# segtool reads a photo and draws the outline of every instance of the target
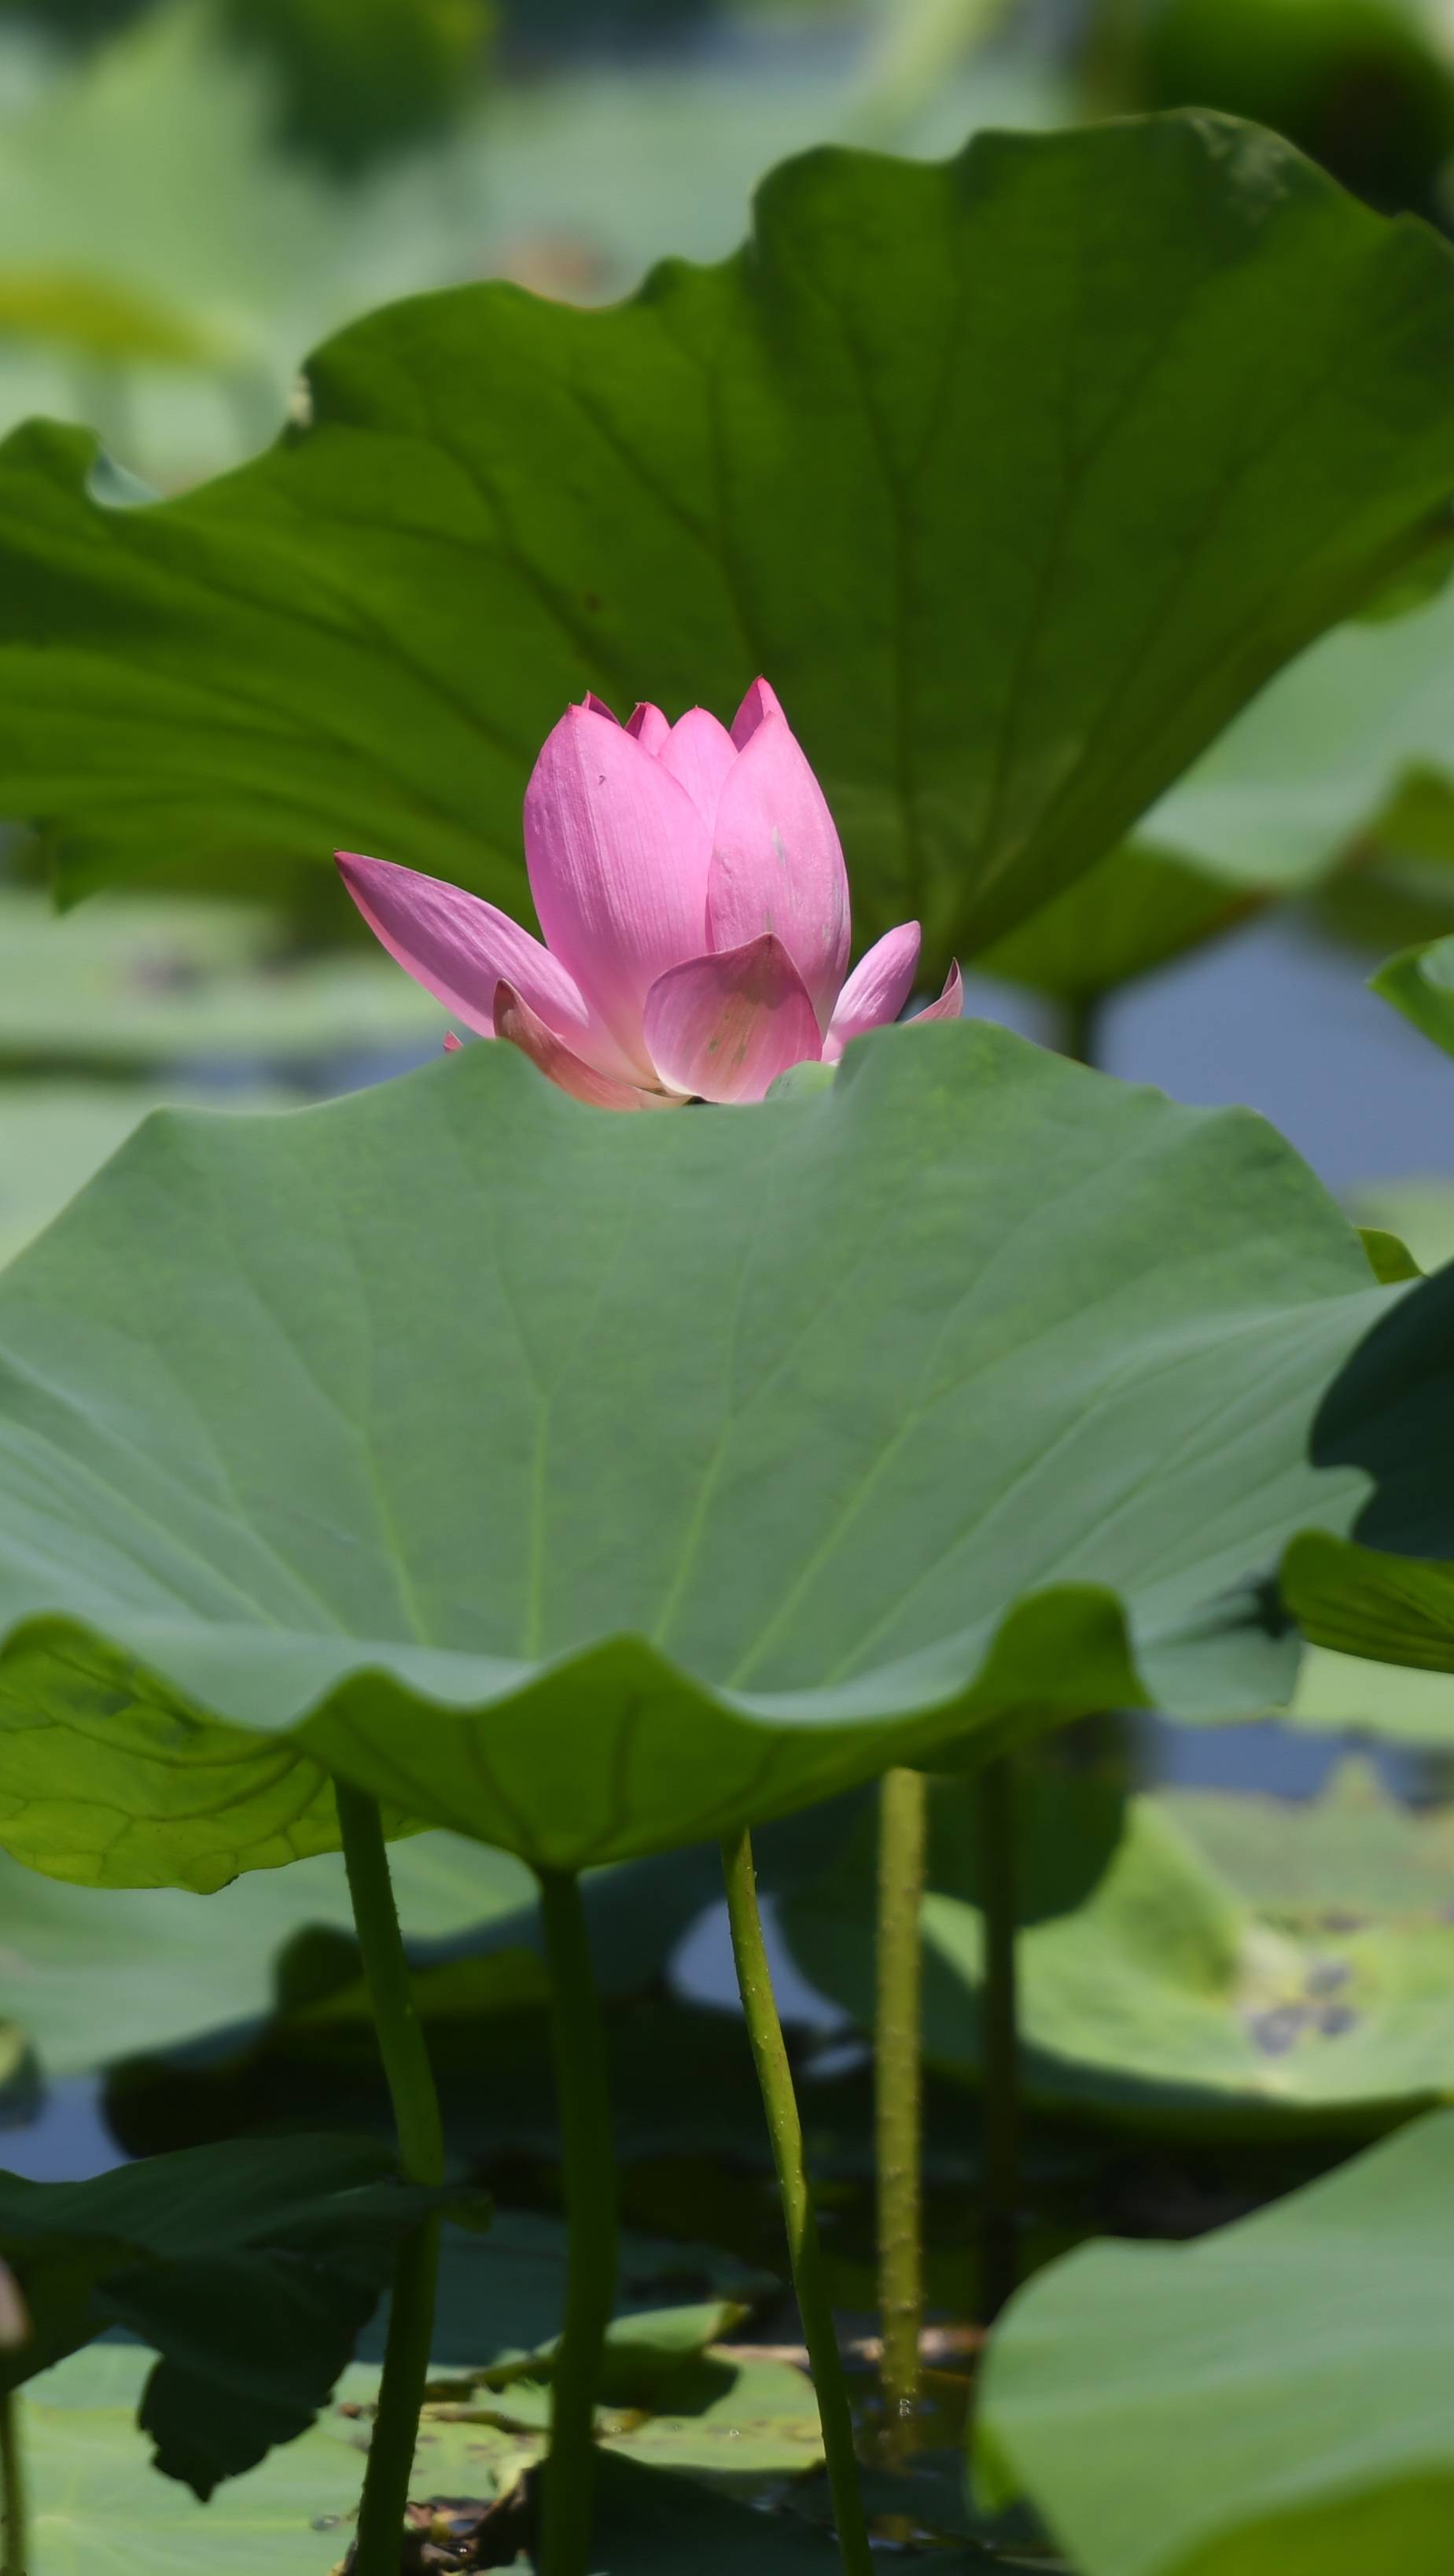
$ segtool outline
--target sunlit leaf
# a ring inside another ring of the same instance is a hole
[[[83,2353],[31,2385],[21,2398],[21,2429],[34,2492],[32,2576],[240,2576],[325,2576],[350,2541],[367,2439],[366,2412],[377,2374],[351,2370],[344,2384],[351,2413],[334,2412],[252,2474],[225,2485],[207,2507],[152,2471],[132,2417],[148,2357],[112,2347]],[[629,2437],[608,2439],[598,2466],[598,2513],[590,2576],[738,2576],[746,2564],[764,2576],[831,2576],[840,2563],[836,2544],[789,2516],[756,2511],[696,2482],[720,2452],[732,2449],[730,2414],[739,2410],[738,2434],[790,2469],[811,2467],[815,2451],[802,2410],[807,2381],[782,2366],[758,2365],[756,2372],[723,2367],[726,2394],[705,2405],[694,2445],[685,2418],[676,2475],[659,2465],[643,2466]],[[468,2499],[491,2500],[501,2483],[514,2484],[539,2456],[539,2435],[512,2436],[488,2424],[440,2424],[425,2418],[412,2486],[420,2506],[437,2497],[446,2520],[466,2532]],[[802,2439],[761,2429],[772,2423],[800,2428]],[[958,2558],[944,2562],[945,2576],[960,2576]]]
[[[255,1120],[169,1113],[152,1122],[0,1284],[0,1714],[7,1744],[0,1839],[62,1877],[203,1887],[332,1843],[331,1764],[402,1809],[559,1867],[630,1857],[784,1812],[981,1728],[1148,1700],[1205,1714],[1257,1708],[1291,1679],[1293,1642],[1273,1633],[1258,1578],[1285,1533],[1345,1503],[1302,1459],[1314,1393],[1381,1303],[1354,1232],[1286,1145],[1246,1113],[1199,1113],[1084,1071],[992,1027],[960,1022],[863,1041],[829,1090],[752,1109],[635,1120],[580,1108],[506,1046],[482,1047],[324,1109]]]
[[[322,866],[341,840],[525,905],[518,813],[529,762],[564,702],[583,693],[731,707],[759,668],[770,671],[818,768],[848,844],[862,937],[911,912],[924,921],[930,961],[988,944],[1103,855],[1276,667],[1423,550],[1454,479],[1454,258],[1433,233],[1382,224],[1267,134],[1196,116],[1033,137],[984,136],[942,168],[827,151],[783,166],[763,187],[750,250],[717,269],[662,268],[630,304],[591,314],[487,284],[378,313],[313,362],[310,424],[237,476],[153,508],[110,509],[89,494],[89,440],[40,425],[16,437],[0,465],[0,806],[56,823],[71,886],[188,859],[202,878],[244,853]]]
[[[261,2471],[224,2485],[205,2508],[185,2487],[157,2475],[134,2415],[153,2357],[135,2349],[108,2347],[85,2352],[33,2383],[20,2399],[20,2424],[33,2496],[33,2576],[174,2576],[321,2576],[345,2548],[357,2502],[363,2463],[358,2452],[325,2430],[313,2430],[273,2454]]]
[[[1454,2490],[1454,2433],[1444,2396],[1454,2345],[1446,2278],[1454,2243],[1454,2114],[1438,2113],[1383,2143],[1352,2164],[1245,2220],[1181,2247],[1104,2243],[1069,2256],[1019,2295],[993,2340],[982,2386],[980,2464],[992,2490],[1028,2494],[1085,2576],[1366,2576],[1371,2567],[1442,2576]]]
[[[1275,1839],[1288,1864],[1281,1891],[1264,1864],[1256,1909],[1199,1844],[1204,1798],[1134,1798],[1121,1825],[1116,1799],[1080,1777],[1048,1773],[1023,1780],[1020,1870],[1025,1921],[1018,1945],[1024,2087],[1045,2107],[1193,2134],[1377,2127],[1454,2089],[1454,1855],[1446,1837],[1427,1847],[1406,1824],[1400,1836],[1404,1894],[1368,1905],[1367,1888],[1308,1902],[1308,1881],[1327,1888],[1347,1809],[1292,1811],[1258,1800],[1212,1801],[1212,1850],[1236,1858],[1247,1836]],[[973,1784],[936,1782],[932,1791],[930,1891],[924,1904],[924,2047],[929,2062],[949,2075],[979,2080],[983,1921],[976,1903]],[[816,1886],[789,1900],[782,1917],[799,1966],[866,2028],[873,2024],[875,1965],[872,1828]]]

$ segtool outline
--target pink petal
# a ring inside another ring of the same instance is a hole
[[[811,1001],[784,946],[767,935],[733,951],[698,958],[666,972],[653,987],[645,1008],[645,1034],[658,1075],[672,1090],[719,1103],[759,1101],[779,1075],[796,1063],[820,1059],[821,1035]]]
[[[647,701],[636,706],[625,727],[626,732],[640,741],[644,749],[654,756],[660,756],[671,731],[669,723],[661,709]]]
[[[724,782],[738,755],[728,730],[708,711],[699,707],[689,710],[671,729],[660,755],[664,766],[686,789],[709,825],[713,823]]]
[[[963,1011],[963,989],[962,978],[958,962],[953,962],[941,994],[937,1000],[915,1015],[909,1025],[918,1026],[930,1021],[960,1019]]]
[[[562,1034],[582,1038],[590,1026],[587,1008],[573,979],[546,948],[495,907],[452,885],[392,863],[340,851],[336,862],[351,897],[387,951],[411,976],[477,1033],[492,1037],[494,989],[503,978],[513,984],[546,1023]]]
[[[915,922],[901,925],[887,933],[865,954],[842,989],[832,1016],[823,1050],[825,1061],[837,1062],[848,1042],[871,1029],[894,1021],[910,996],[921,945],[920,925]]]
[[[662,1092],[614,1080],[584,1062],[539,1018],[509,985],[501,981],[496,990],[494,1012],[497,1036],[514,1044],[554,1083],[575,1098],[592,1106],[618,1110],[664,1108],[681,1105]]]
[[[688,794],[631,733],[581,708],[570,708],[548,737],[527,788],[524,813],[526,858],[535,903],[547,944],[578,985],[589,1009],[614,1038],[623,1061],[603,1068],[649,1081],[653,1078],[640,1023],[645,997],[660,974],[706,946],[706,888],[711,835]]]
[[[735,949],[769,932],[781,941],[797,967],[824,1028],[836,1001],[848,963],[850,928],[848,885],[838,836],[818,782],[781,713],[765,714],[727,776],[717,807],[707,905],[709,940],[713,950]]]
[[[443,1042],[443,1051],[448,1052],[461,1051],[461,1041],[453,1031],[446,1032]]]
[[[731,728],[731,739],[739,749],[743,748],[766,716],[783,712],[776,694],[766,680],[759,677],[747,691],[734,717]]]
[[[618,721],[611,707],[593,691],[588,691],[582,703],[585,709],[604,717],[613,723]]]

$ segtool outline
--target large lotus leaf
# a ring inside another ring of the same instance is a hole
[[[1277,666],[1423,550],[1454,481],[1454,258],[1430,231],[1384,224],[1271,136],[1211,117],[1180,116],[1042,137],[983,136],[943,167],[830,151],[787,164],[765,183],[748,249],[716,269],[659,268],[631,303],[591,314],[487,284],[384,311],[349,330],[313,361],[310,422],[241,473],[158,506],[112,507],[90,489],[91,439],[43,424],[18,433],[0,463],[0,806],[59,826],[73,886],[189,857],[204,877],[238,855],[324,864],[340,840],[526,905],[518,811],[530,760],[563,703],[593,686],[613,701],[731,706],[758,668],[770,671],[819,770],[854,863],[860,935],[917,914],[933,960],[984,945],[1102,856]]]
[[[201,2507],[185,2489],[153,2474],[133,2417],[149,2357],[114,2346],[86,2351],[31,2384],[20,2399],[20,2421],[33,2498],[31,2576],[322,2576],[346,2551],[356,2511],[367,2432],[357,2410],[368,2406],[377,2378],[351,2371],[343,2385],[348,2414],[338,2411]],[[792,2518],[759,2512],[658,2466],[640,2466],[623,2440],[607,2446],[599,2463],[595,2576],[735,2576],[748,2562],[764,2576],[831,2576],[840,2563],[836,2545]],[[514,2477],[538,2455],[539,2440],[513,2440],[487,2424],[451,2425],[426,2419],[412,2485],[419,2508],[435,2497],[463,2536],[473,2528],[466,2500],[494,2496],[503,2470]],[[791,2392],[800,2422],[806,2390],[799,2373],[782,2372],[797,2390],[773,2386],[781,2423],[792,2422],[781,2402]],[[783,2440],[779,2461],[792,2469],[812,2463],[813,2448]],[[960,2559],[943,2560],[944,2576],[959,2576]],[[750,2378],[727,2369],[729,2384]]]
[[[1454,2340],[1447,2281],[1454,2245],[1454,2115],[1442,2112],[1410,2127],[1342,2169],[1247,2219],[1183,2247],[1104,2243],[1070,2255],[1020,2293],[992,2341],[982,2387],[980,2461],[990,2487],[1028,2494],[1085,2576],[1365,2576],[1376,2567],[1408,2576],[1444,2576],[1454,2504],[1454,2424],[1446,2398]]]
[[[132,2347],[98,2347],[78,2355],[31,2384],[19,2399],[19,2424],[32,2494],[31,2576],[203,2576],[323,2576],[346,2546],[347,2528],[357,2507],[362,2464],[358,2453],[321,2428],[276,2451],[259,2471],[223,2486],[205,2508],[184,2486],[156,2474],[134,2416],[153,2357]]]
[[[1381,1304],[1352,1230],[1287,1146],[1252,1116],[1189,1111],[968,1022],[863,1042],[830,1087],[752,1109],[633,1120],[582,1109],[508,1048],[480,1048],[327,1108],[256,1120],[163,1114],[0,1282],[0,1682],[6,1846],[59,1876],[204,1887],[333,1841],[329,1765],[411,1812],[562,1868],[629,1856],[784,1812],[1013,1713],[1152,1701],[1208,1713],[1259,1706],[1290,1677],[1291,1641],[1272,1633],[1257,1572],[1284,1533],[1341,1502],[1302,1462],[1312,1395]]]
[[[1303,1801],[1262,1794],[1162,1790],[1155,1801],[1226,1880],[1270,1918],[1301,1931],[1352,1930],[1358,1919],[1421,1923],[1454,1921],[1454,1807],[1412,1808],[1384,1790],[1376,1765],[1358,1754],[1338,1762],[1318,1796]]]
[[[1050,1774],[1022,1784],[1024,1919],[1019,1948],[1025,2091],[1037,2103],[1140,2125],[1231,2134],[1379,2126],[1454,2089],[1454,1871],[1446,1838],[1419,1882],[1407,1847],[1404,1901],[1365,1909],[1353,1892],[1314,1908],[1296,1900],[1299,1855],[1305,1876],[1332,1834],[1326,1818],[1280,1815],[1273,1829],[1260,1801],[1213,1801],[1214,1849],[1237,1851],[1240,1831],[1276,1835],[1290,1865],[1287,1895],[1255,1906],[1199,1846],[1200,1798],[1132,1800],[1117,1843],[1112,1812],[1083,1779]],[[925,1899],[923,2037],[927,2060],[946,2074],[976,2081],[979,2069],[983,1922],[974,1898],[974,1786],[945,1780],[932,1788],[930,1892]],[[782,1910],[796,1961],[821,1989],[871,2026],[875,1969],[872,1852],[867,1839]]]
[[[315,957],[280,950],[279,924],[266,910],[199,900],[109,899],[60,917],[42,892],[14,887],[0,892],[0,1058],[114,1068],[206,1063],[255,1068],[258,1062],[310,1065],[321,1056],[415,1049],[421,1056],[442,1039],[444,1014],[422,991],[375,954]]]

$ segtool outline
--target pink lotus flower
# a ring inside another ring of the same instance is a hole
[[[887,932],[845,980],[850,944],[849,894],[840,845],[824,796],[766,681],[757,680],[728,729],[700,707],[670,725],[656,706],[639,705],[624,728],[596,696],[568,710],[546,740],[526,791],[525,856],[544,946],[493,906],[450,885],[389,863],[340,852],[338,863],[353,899],[391,956],[474,1032],[512,1040],[559,1086],[586,1102],[621,1109],[760,1100],[777,1077],[799,1062],[836,1062],[850,1039],[896,1018],[910,996],[921,943],[917,922]],[[963,992],[957,965],[923,1019],[958,1018]]]

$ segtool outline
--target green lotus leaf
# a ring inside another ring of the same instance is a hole
[[[20,2396],[21,2430],[34,2498],[32,2576],[220,2576],[323,2576],[348,2547],[368,2430],[356,2411],[371,2401],[378,2374],[351,2370],[340,2391],[352,2413],[336,2410],[253,2473],[223,2487],[205,2509],[183,2488],[152,2473],[133,2416],[149,2357],[112,2346],[81,2353],[31,2384]],[[780,2365],[735,2366],[723,2362],[724,2393],[700,2408],[697,2440],[683,2418],[679,2459],[692,2476],[639,2462],[627,2436],[607,2441],[598,2465],[599,2504],[592,2576],[738,2576],[748,2562],[764,2576],[831,2576],[840,2563],[835,2543],[790,2517],[757,2511],[699,2482],[716,2454],[731,2446],[729,2416],[737,2409],[739,2438],[753,2439],[784,2468],[811,2466],[802,2376]],[[539,2439],[426,2417],[413,2476],[416,2499],[443,2498],[462,2532],[470,2497],[487,2502],[538,2456]],[[801,2427],[803,2440],[765,2432],[774,2423]],[[944,2576],[959,2576],[961,2560],[944,2560]]]
[[[1283,1559],[1282,1596],[1312,1644],[1375,1665],[1406,1666],[1431,1675],[1454,1675],[1454,1565],[1383,1552],[1313,1531],[1294,1540]]]
[[[862,938],[911,913],[924,921],[929,963],[988,944],[1103,855],[1278,666],[1424,552],[1454,481],[1454,258],[1434,233],[1377,219],[1271,135],[1192,114],[1038,137],[984,136],[939,168],[832,150],[786,164],[764,184],[748,248],[717,268],[660,267],[627,305],[588,313],[487,284],[385,310],[332,341],[311,365],[310,422],[241,472],[161,505],[116,509],[91,493],[91,439],[41,423],[16,434],[0,460],[0,806],[56,825],[71,888],[186,860],[206,880],[238,856],[323,865],[340,840],[526,907],[518,813],[530,761],[563,703],[593,686],[611,700],[731,706],[761,667],[785,699],[846,836]]]
[[[205,1900],[180,1888],[99,1889],[61,1883],[0,1854],[0,1951],[5,1961],[5,1990],[50,2075],[63,2075],[138,2052],[163,2049],[220,2027],[255,2022],[298,1994],[299,1979],[289,1968],[289,1952],[312,1935],[335,1944],[328,1991],[353,1985],[357,1961],[351,1905],[340,1855],[326,1853],[285,1871],[252,1872]],[[392,1851],[392,1873],[399,1914],[415,1957],[494,1918],[508,1924],[533,1897],[533,1883],[515,1859],[438,1831],[398,1842]]]
[[[1324,1395],[1313,1426],[1312,1454],[1317,1465],[1332,1470],[1359,1468],[1375,1483],[1358,1516],[1354,1535],[1369,1548],[1434,1559],[1454,1560],[1454,1478],[1450,1478],[1448,1436],[1454,1428],[1454,1371],[1450,1362],[1454,1293],[1454,1265],[1437,1271],[1404,1294],[1349,1357]]]
[[[1371,979],[1373,987],[1446,1054],[1454,1054],[1454,936],[1408,948],[1386,962]]]
[[[1409,1247],[1398,1235],[1383,1228],[1361,1225],[1358,1231],[1374,1275],[1383,1285],[1400,1285],[1425,1275]]]
[[[1134,1798],[1127,1809],[1083,1779],[1050,1773],[1023,1781],[1022,1928],[1019,1957],[1025,2092],[1042,2106],[1155,2129],[1252,2137],[1290,2130],[1373,2130],[1454,2090],[1454,1868],[1446,1836],[1415,1876],[1416,1831],[1399,1818],[1404,1896],[1365,1910],[1352,1891],[1311,1906],[1300,1896],[1295,1871],[1332,1878],[1326,1846],[1338,1837],[1319,1808],[1300,1816],[1259,1800],[1210,1801],[1211,1855],[1202,1846],[1203,1797]],[[943,1781],[932,1784],[930,1890],[924,1905],[923,2045],[928,2063],[959,2080],[979,2080],[983,1922],[975,1900],[973,1784]],[[872,1824],[828,1874],[782,1907],[783,1925],[800,1968],[866,2027],[872,2025],[875,1964]],[[1255,1904],[1215,1862],[1260,1834],[1286,1855],[1288,1881]]]
[[[1350,1212],[1363,1229],[1383,1229],[1405,1243],[1422,1272],[1430,1272],[1454,1258],[1454,1183],[1447,1178],[1421,1177],[1361,1184],[1345,1198]]]
[[[483,2234],[448,2224],[443,2228],[439,2288],[431,2349],[435,2368],[444,2375],[507,2382],[522,2376],[549,2377],[551,2351],[562,2330],[569,2251],[567,2224],[552,2214],[532,2210],[502,2210]],[[621,2230],[615,2316],[610,2329],[601,2398],[619,2407],[653,2404],[659,2384],[780,2285],[774,2275],[753,2269],[716,2245]],[[387,2301],[359,2338],[358,2355],[365,2364],[383,2361]]]
[[[249,2142],[225,2142],[121,2168],[81,2183],[39,2183],[0,2173],[0,2251],[20,2282],[32,2325],[27,2344],[5,2358],[4,2384],[14,2386],[119,2323],[159,2354],[138,2417],[155,2441],[158,2467],[206,2498],[222,2480],[253,2467],[273,2445],[297,2438],[325,2404],[390,2277],[399,2241],[443,2195],[401,2182],[391,2151],[368,2139],[336,2136],[274,2140],[264,2156]]]
[[[1374,1763],[1352,1753],[1339,1761],[1317,1797],[1294,1800],[1263,1794],[1162,1790],[1155,1801],[1161,1813],[1180,1827],[1214,1869],[1265,1916],[1302,1934],[1358,1930],[1360,1922],[1412,1926],[1448,1925],[1454,1908],[1454,1807],[1412,1808],[1386,1791]]]
[[[85,2351],[30,2384],[19,2398],[20,2433],[32,2492],[32,2576],[146,2576],[321,2576],[342,2553],[359,2499],[360,2455],[327,2430],[314,2429],[272,2454],[262,2469],[222,2487],[205,2508],[184,2486],[156,2474],[134,2418],[153,2357],[135,2348],[108,2346]]]
[[[982,2383],[978,2464],[988,2489],[1028,2495],[1085,2576],[1365,2576],[1375,2566],[1410,2576],[1442,2576],[1454,2499],[1454,2430],[1445,2398],[1454,2331],[1445,2285],[1454,2241],[1454,2114],[1436,2113],[1291,2197],[1184,2247],[1100,2243],[1057,2263],[1017,2297],[993,2339]]]
[[[752,1110],[633,1120],[582,1110],[507,1048],[481,1048],[323,1109],[255,1120],[170,1112],[152,1121],[0,1284],[0,1841],[31,1864],[93,1883],[210,1885],[333,1843],[330,1767],[380,1794],[396,1817],[447,1823],[547,1867],[585,1867],[762,1821],[983,1728],[1123,1702],[1223,1714],[1263,1705],[1291,1680],[1293,1645],[1273,1632],[1256,1578],[1283,1535],[1342,1503],[1302,1462],[1313,1393],[1382,1305],[1355,1235],[1290,1149],[1246,1113],[1197,1113],[1083,1071],[994,1028],[961,1023],[864,1042],[831,1089]]]

